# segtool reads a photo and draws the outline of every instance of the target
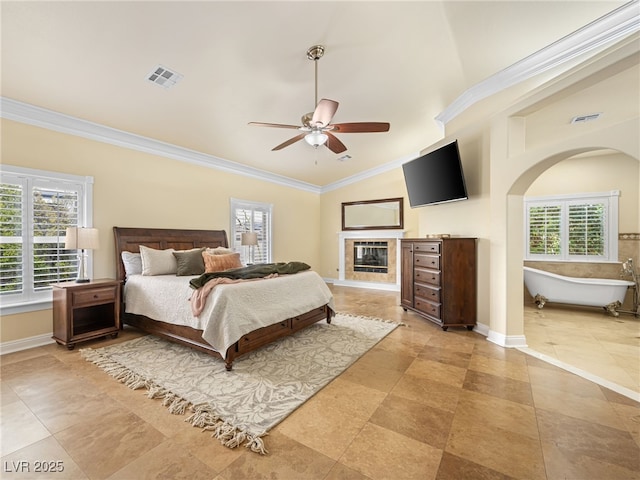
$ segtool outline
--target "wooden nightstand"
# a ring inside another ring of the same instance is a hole
[[[85,283],[67,282],[52,285],[53,289],[53,338],[58,344],[67,346],[70,350],[74,348],[76,343],[109,335],[116,338],[121,328],[120,317],[120,281],[109,279],[100,279]]]

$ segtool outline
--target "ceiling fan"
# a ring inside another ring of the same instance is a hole
[[[302,116],[301,120],[302,126],[283,124],[256,122],[249,122],[249,125],[262,126],[298,130],[303,132],[276,146],[271,151],[280,150],[303,139],[309,144],[315,147],[325,145],[334,153],[339,154],[348,149],[333,133],[353,133],[388,132],[391,124],[383,122],[330,123],[337,110],[339,103],[333,100],[322,99],[318,102],[317,94],[318,88],[318,61],[324,54],[324,45],[314,45],[307,50],[307,58],[315,62],[315,110]]]

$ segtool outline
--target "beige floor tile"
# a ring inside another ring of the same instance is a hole
[[[371,424],[367,424],[355,441],[349,447],[339,462],[373,480],[401,479],[406,480],[424,480],[435,479],[442,454],[442,450],[423,443],[387,429]],[[402,459],[399,463],[398,459]]]
[[[466,459],[506,475],[518,478],[534,480],[547,478],[545,473],[542,452],[539,439],[497,428],[489,429],[481,419],[471,423],[467,417],[461,416],[455,416],[448,442],[445,451],[449,453]]]
[[[2,478],[13,480],[49,480],[54,479],[67,480],[84,480],[89,478],[73,460],[53,436],[45,438],[2,458],[3,473]]]
[[[51,435],[49,431],[27,406],[21,401],[13,401],[7,404],[2,404],[1,409],[0,436],[1,440],[0,447],[0,456],[4,456],[22,449]]]

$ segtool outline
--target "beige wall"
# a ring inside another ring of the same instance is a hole
[[[223,229],[229,231],[229,201],[231,197],[273,204],[273,261],[297,260],[306,262],[316,269],[320,267],[320,196],[317,194],[119,147],[10,121],[2,120],[2,163],[15,166],[94,177],[93,217],[95,226],[100,232],[100,249],[94,252],[94,278],[115,276],[115,258],[112,226],[164,228]],[[4,342],[51,333],[52,310],[4,316],[0,324],[0,342]]]
[[[392,170],[363,180],[357,183],[323,193],[321,197],[320,220],[321,226],[320,230],[321,260],[319,272],[326,279],[337,279],[339,266],[339,234],[341,230],[341,202],[347,202],[404,197],[404,231],[406,237],[417,236],[419,232],[418,223],[418,210],[410,208],[407,195],[402,168],[398,167]]]

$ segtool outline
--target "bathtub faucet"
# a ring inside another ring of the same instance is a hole
[[[633,282],[635,283],[633,295],[633,311],[628,313],[633,313],[637,318],[640,314],[640,293],[639,276],[635,268],[634,263],[632,258],[630,258],[622,264],[622,270],[621,275],[626,275],[631,276]]]

